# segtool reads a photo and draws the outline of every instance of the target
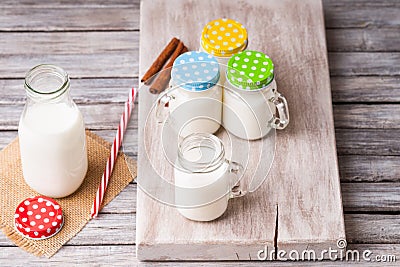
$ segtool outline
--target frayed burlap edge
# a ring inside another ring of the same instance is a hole
[[[28,252],[38,257],[43,256],[49,258],[58,252],[59,249],[61,249],[62,245],[54,250],[47,251],[36,243],[37,241],[28,239],[19,234],[14,228],[0,221],[0,227],[3,233],[13,242],[19,247]],[[131,178],[126,183],[120,184],[120,189],[118,193],[110,195],[108,190],[103,200],[102,208],[108,204],[113,199],[136,177],[136,162],[132,159],[128,157],[124,154],[120,152],[118,158],[124,159],[124,161],[131,173]],[[99,146],[100,145],[108,150],[111,148],[111,144],[99,136],[87,130],[86,132],[87,138],[90,138],[97,142]],[[79,229],[62,244],[64,244],[77,235],[83,228],[91,219],[90,213],[87,213],[87,217],[83,220],[81,222],[77,228]],[[1,152],[7,149],[13,144],[15,140],[5,147]],[[56,234],[52,239],[57,237]],[[99,177],[99,183],[101,178]]]

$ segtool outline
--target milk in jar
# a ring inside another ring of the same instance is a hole
[[[228,63],[227,76],[223,93],[224,104],[223,109],[223,125],[227,131],[240,138],[250,140],[255,140],[266,136],[272,128],[279,129],[283,129],[289,124],[289,114],[287,102],[284,96],[277,91],[277,85],[274,76],[274,65],[270,57],[261,52],[257,51],[246,50],[238,53],[231,57]]]
[[[222,141],[214,135],[205,133],[195,133],[184,138],[179,144],[177,161],[174,167],[175,195],[175,204],[180,214],[189,219],[197,221],[211,221],[221,216],[227,208],[228,202],[230,198],[243,196],[242,192],[234,192],[233,189],[238,183],[241,177],[243,167],[238,163],[230,161],[225,158],[225,151]]]
[[[23,174],[26,183],[34,190],[43,195],[56,198],[68,196],[77,190],[84,180],[88,166],[85,127],[81,113],[71,98],[69,92],[69,78],[66,72],[60,68],[52,65],[39,65],[28,72],[24,82],[27,95],[27,103],[20,119],[18,132]]]
[[[179,56],[174,63],[171,72],[171,85],[170,89],[164,92],[159,96],[157,110],[157,116],[160,121],[169,121],[179,136],[184,137],[193,133],[215,133],[220,127],[222,116],[222,90],[221,86],[217,84],[220,74],[219,72],[218,63],[214,57],[204,52],[194,51],[189,51]]]

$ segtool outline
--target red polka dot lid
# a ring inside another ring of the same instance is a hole
[[[36,197],[28,198],[21,202],[16,209],[14,217],[14,226],[19,233],[28,238],[37,240],[49,238],[58,233],[62,228],[64,221],[62,210],[59,204],[54,200],[50,198],[42,196],[38,196]]]

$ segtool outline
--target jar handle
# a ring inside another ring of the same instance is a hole
[[[278,92],[277,92],[273,95],[275,96],[268,100],[273,103],[276,108],[278,112],[278,116],[274,115],[273,116],[269,123],[272,128],[278,129],[280,130],[286,128],[286,127],[289,123],[289,114],[288,105],[285,97]]]
[[[244,188],[243,183],[241,183],[240,179],[244,172],[244,170],[243,166],[239,163],[231,161],[230,163],[229,161],[229,173],[234,175],[230,178],[232,179],[230,194],[230,198],[234,198],[241,197],[247,194],[247,190],[248,189]]]
[[[156,114],[157,121],[161,123],[161,122],[165,121],[170,102],[170,101],[175,98],[172,95],[168,94],[168,91],[164,91],[157,99]]]

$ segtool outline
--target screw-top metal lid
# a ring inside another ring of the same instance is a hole
[[[241,89],[248,90],[255,90],[260,89],[266,86],[273,80],[274,74],[274,65],[271,59],[265,54],[261,52],[247,50],[236,54],[231,57],[228,63],[227,78],[232,85]]]
[[[58,233],[62,228],[64,221],[62,210],[59,204],[53,199],[43,196],[38,196],[36,197],[28,198],[21,202],[16,209],[14,217],[14,222],[15,228],[19,233],[28,238],[36,240],[46,239]]]
[[[205,51],[216,56],[228,57],[240,51],[243,51],[247,46],[247,31],[245,27],[240,23],[234,20],[230,19],[222,18],[209,22],[203,29],[201,39],[201,45]]]
[[[174,62],[171,73],[171,76],[174,84],[185,89],[189,91],[203,91],[208,89],[216,85],[219,79],[220,75],[219,70],[219,66],[217,60],[211,55],[204,52],[194,51],[189,51],[179,56]]]

